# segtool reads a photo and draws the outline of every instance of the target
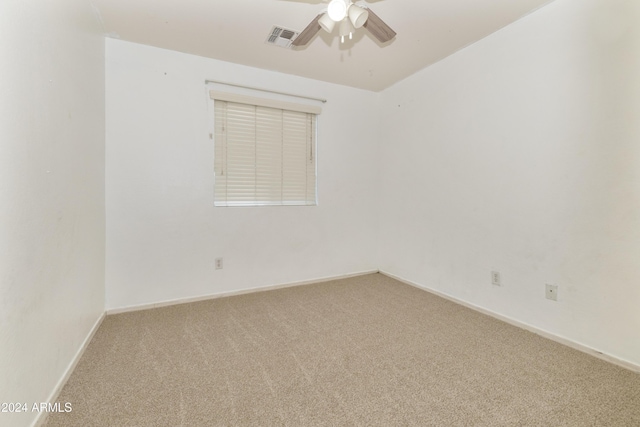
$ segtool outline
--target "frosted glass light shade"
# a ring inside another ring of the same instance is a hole
[[[339,22],[343,20],[347,13],[347,6],[344,0],[332,0],[328,6],[328,14],[331,19],[335,22]]]
[[[368,19],[368,11],[361,7],[352,4],[348,10],[348,15],[351,22],[356,29],[362,27]]]
[[[322,29],[326,31],[327,33],[331,33],[332,32],[335,25],[335,21],[332,20],[329,15],[325,13],[319,20],[318,22]]]

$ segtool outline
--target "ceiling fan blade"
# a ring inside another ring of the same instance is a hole
[[[397,33],[392,29],[369,8],[367,8],[368,12],[368,18],[364,25],[371,34],[382,43],[386,43],[395,37]]]
[[[323,14],[319,14],[315,19],[311,21],[308,25],[298,36],[292,43],[292,46],[304,46],[321,30],[321,26],[318,22],[320,18],[321,18]]]

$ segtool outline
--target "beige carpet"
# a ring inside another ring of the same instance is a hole
[[[57,401],[72,403],[72,413],[50,415],[47,426],[396,426],[640,426],[640,376],[376,273],[361,277],[124,314],[107,316]]]

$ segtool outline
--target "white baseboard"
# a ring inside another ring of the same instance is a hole
[[[380,271],[380,273],[394,279],[409,285],[428,292],[474,310],[541,336],[587,354],[632,371],[640,373],[640,366],[632,362],[609,355],[572,340],[566,338],[517,320],[500,314],[439,291],[384,271]]]
[[[579,343],[514,319],[473,304],[396,275],[383,271],[372,270],[360,272],[296,282],[244,289],[236,291],[218,293],[198,297],[184,298],[107,310],[95,323],[63,375],[60,379],[49,397],[48,402],[55,403],[60,393],[105,317],[106,315],[143,310],[225,297],[272,290],[342,279],[376,273],[380,273],[406,284],[428,292],[510,324],[585,353],[629,370],[640,373],[640,365],[601,352]],[[46,421],[47,412],[40,412],[31,427],[39,427]]]
[[[86,337],[62,376],[54,388],[47,401],[49,403],[55,403],[59,395],[75,368],[105,317],[105,313],[102,314],[97,320]],[[38,413],[38,414],[31,427],[38,427],[43,425],[46,420],[48,413],[47,411],[43,411]]]
[[[208,300],[251,293],[260,292],[291,287],[319,283],[328,281],[360,276],[370,274],[378,273],[378,270],[365,271],[342,275],[326,277],[303,281],[294,282],[250,288],[234,291],[211,294],[195,297],[190,297],[145,304],[109,309],[105,312],[108,315],[158,308],[167,306]]]

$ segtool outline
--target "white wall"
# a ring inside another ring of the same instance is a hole
[[[30,404],[46,401],[104,309],[104,46],[100,26],[90,6],[85,1],[3,0],[0,4],[0,356],[0,402],[24,402]],[[29,425],[38,413],[15,415],[0,413],[0,425]]]
[[[558,0],[545,8],[383,92],[384,118],[379,114],[378,94],[119,41],[107,40],[107,300],[107,309],[380,269],[640,365],[640,161],[640,59],[639,4],[633,0]],[[48,398],[104,308],[104,173],[104,45],[92,10],[81,0],[58,2],[4,0],[0,5],[0,299],[0,402],[41,402]],[[328,98],[320,123],[318,208],[213,208],[213,147],[207,138],[206,78]],[[1,415],[1,424],[28,425],[37,414]],[[558,303],[543,298],[544,283],[560,285]],[[489,284],[489,271],[501,271],[503,287]],[[214,271],[213,259],[223,255],[225,270]]]
[[[377,190],[374,185],[378,129],[378,96],[374,93],[117,40],[108,39],[106,44],[107,136],[106,166],[107,244],[107,309],[111,309],[314,279],[376,269],[375,197]],[[280,207],[226,208],[213,206],[213,144],[209,137],[205,79],[210,79],[329,99],[319,120],[318,165],[318,207]],[[224,257],[224,270],[214,270],[215,257]]]
[[[559,0],[383,92],[383,100],[388,121],[381,150],[382,198],[380,248],[380,269],[630,362],[640,364],[640,97],[640,3],[635,0]],[[559,285],[559,302],[552,302],[544,298],[545,283]],[[490,270],[502,273],[503,287],[491,286]]]

